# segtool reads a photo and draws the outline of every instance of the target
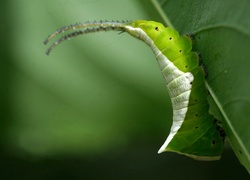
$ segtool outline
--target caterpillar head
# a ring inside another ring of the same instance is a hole
[[[126,26],[126,29],[128,33],[135,37],[143,40],[142,34],[141,30],[142,31],[147,34],[150,38],[151,39],[153,40],[166,28],[160,23],[152,21],[138,20],[132,22]]]

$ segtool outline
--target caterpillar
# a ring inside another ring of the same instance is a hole
[[[63,36],[56,41],[47,49],[46,54],[49,55],[52,50],[58,45],[64,41],[76,36],[103,31],[113,31],[126,32],[132,36],[146,43],[152,50],[155,56],[166,83],[166,86],[170,96],[173,109],[173,120],[169,135],[164,143],[159,150],[158,153],[167,151],[174,152],[190,157],[194,159],[207,161],[220,159],[223,150],[224,142],[224,136],[221,129],[216,123],[215,119],[209,112],[209,105],[207,99],[208,92],[204,84],[205,78],[205,73],[199,62],[199,56],[196,52],[192,51],[192,40],[188,35],[180,36],[178,32],[170,27],[166,27],[162,24],[154,21],[138,20],[130,22],[106,21],[79,23],[72,25],[62,27],[50,35],[43,43],[46,44],[57,35],[69,30],[73,30],[74,31]]]

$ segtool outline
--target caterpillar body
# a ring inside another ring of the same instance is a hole
[[[168,136],[165,142],[157,153],[168,151],[174,152],[188,156],[197,160],[216,160],[220,159],[223,150],[224,142],[224,136],[219,127],[218,127],[214,118],[209,112],[209,105],[207,99],[208,92],[204,84],[205,76],[204,70],[199,64],[199,58],[197,53],[192,51],[192,41],[189,36],[180,36],[178,32],[171,28],[165,26],[158,22],[141,20],[131,22],[113,22],[106,21],[81,23],[64,27],[56,31],[47,38],[44,42],[45,45],[56,35],[69,30],[73,30],[73,32],[63,36],[51,45],[47,50],[46,54],[50,53],[52,49],[65,40],[76,36],[94,32],[105,31],[115,31],[126,32],[136,38],[146,43],[152,50],[155,55],[160,67],[162,73],[165,79],[168,92],[170,96],[173,108],[173,122]]]

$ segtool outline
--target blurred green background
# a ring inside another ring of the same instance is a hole
[[[129,20],[144,19],[158,21],[162,20],[150,1],[138,0],[76,0],[72,1],[62,0],[45,0],[41,1],[27,0],[2,0],[0,8],[1,18],[1,33],[2,37],[0,73],[1,85],[1,117],[0,126],[1,132],[0,179],[9,179],[127,179],[208,179],[249,178],[248,173],[238,161],[230,147],[226,145],[225,151],[220,161],[212,162],[199,162],[183,156],[172,153],[157,154],[158,150],[165,140],[168,134],[172,119],[172,109],[163,79],[153,54],[146,45],[126,34],[120,34],[116,32],[98,33],[80,37],[64,43],[56,48],[49,57],[45,55],[46,48],[43,44],[43,40],[56,29],[62,26],[80,22],[99,20]]]

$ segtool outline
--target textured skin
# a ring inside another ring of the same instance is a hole
[[[221,128],[216,126],[215,119],[208,113],[209,107],[207,100],[207,91],[204,84],[204,71],[199,65],[199,59],[197,53],[191,51],[192,49],[192,40],[187,36],[179,36],[178,32],[168,27],[164,27],[161,23],[151,21],[139,20],[130,23],[126,22],[102,21],[96,22],[78,23],[73,25],[65,26],[57,30],[49,36],[43,43],[46,44],[57,35],[70,30],[74,31],[65,35],[64,35],[56,41],[47,49],[46,53],[47,55],[58,45],[64,41],[76,36],[103,31],[117,31],[126,32],[135,37],[143,41],[150,46],[154,53],[159,64],[161,70],[165,79],[167,88],[170,96],[173,108],[173,123],[169,134],[165,142],[160,149],[159,152],[170,151],[180,153],[198,160],[215,160],[219,159],[223,150],[224,142],[223,132],[221,132]]]
[[[191,51],[192,49],[192,42],[190,38],[186,36],[180,37],[176,31],[159,23],[151,21],[137,20],[126,26],[126,31],[133,36],[147,43],[152,49],[155,54],[166,82],[172,103],[173,107],[173,122],[170,133],[166,141],[158,152],[171,151],[186,155],[198,160],[215,160],[219,159],[223,150],[224,143],[219,131],[212,115],[208,114],[209,106],[207,99],[207,91],[204,82],[204,71],[199,65],[199,59],[197,53]]]

